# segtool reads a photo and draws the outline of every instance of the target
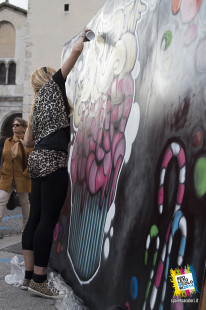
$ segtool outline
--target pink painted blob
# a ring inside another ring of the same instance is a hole
[[[190,24],[185,34],[184,39],[184,43],[185,45],[189,45],[194,41],[197,36],[197,26],[196,24],[192,24],[191,26]]]
[[[164,204],[163,203],[164,197],[164,192],[163,187],[162,185],[159,189],[158,198],[158,205]]]
[[[85,102],[85,108],[81,115],[78,131],[73,150],[71,164],[71,174],[73,190],[72,197],[74,197],[75,187],[76,181],[82,186],[81,207],[81,211],[83,208],[85,192],[86,190],[92,194],[96,194],[101,189],[101,199],[100,208],[105,195],[109,195],[108,209],[114,197],[119,174],[125,153],[125,130],[127,122],[131,110],[134,87],[133,78],[128,74],[113,80],[107,92],[101,96],[95,103]]]
[[[95,194],[96,192],[96,178],[97,170],[97,166],[95,161],[93,161],[91,167],[89,175],[89,189],[92,194]]]
[[[183,184],[179,184],[178,188],[177,199],[177,203],[181,205],[182,203],[183,198],[185,189],[185,185]]]
[[[159,263],[156,276],[155,281],[155,286],[158,288],[160,284],[162,276],[163,270],[163,263],[160,259]]]
[[[96,191],[98,191],[103,185],[105,181],[105,177],[103,171],[103,165],[102,165],[98,168],[96,178]]]
[[[125,305],[128,309],[129,310],[130,310],[130,306],[128,302],[126,302]]]
[[[171,303],[171,307],[170,310],[184,310],[184,304],[180,302],[178,303],[179,302],[172,304]]]
[[[185,153],[183,149],[181,147],[181,150],[179,154],[178,155],[178,159],[179,167],[183,167],[185,164],[186,158],[185,157]]]
[[[188,23],[192,20],[193,20],[200,8],[202,1],[203,0],[182,0],[182,4],[180,9],[181,13],[182,21],[184,23]]]
[[[167,167],[169,162],[173,156],[171,149],[169,148],[166,153],[165,155],[162,163],[162,167],[168,168]]]
[[[103,138],[103,143],[104,149],[107,153],[110,149],[110,142],[109,133],[110,132],[106,131],[105,130]]]

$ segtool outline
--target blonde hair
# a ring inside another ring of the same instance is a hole
[[[55,69],[49,66],[45,67],[42,67],[34,71],[31,76],[31,85],[34,92],[34,97],[29,118],[28,127],[31,127],[32,118],[33,110],[35,102],[36,97],[40,89],[51,79],[52,75],[54,75],[56,71]]]
[[[49,66],[45,67],[42,67],[34,71],[31,76],[31,85],[34,92],[34,97],[30,113],[29,118],[28,125],[28,129],[31,127],[33,111],[34,106],[36,97],[37,96],[39,91],[51,78],[56,72],[57,71],[53,68]],[[73,107],[71,103],[67,97],[69,107],[70,109],[70,114],[73,114]]]

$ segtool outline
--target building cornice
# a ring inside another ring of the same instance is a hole
[[[0,6],[0,11],[1,11],[6,8],[15,12],[17,12],[21,13],[25,15],[27,15],[27,10],[24,9],[11,4],[6,1],[6,2],[1,3]]]
[[[19,102],[23,100],[23,97],[21,96],[15,96],[17,97],[13,96],[1,96],[0,98],[0,102]]]

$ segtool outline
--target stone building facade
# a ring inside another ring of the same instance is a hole
[[[24,95],[23,114],[24,118],[28,119],[33,98],[33,93],[30,84],[30,74],[37,68],[49,65],[53,67],[57,70],[60,66],[61,62],[61,56],[64,44],[67,42],[80,32],[84,27],[88,25],[90,21],[107,0],[90,0],[86,1],[78,0],[29,0],[28,5],[27,28],[26,51],[26,56],[25,63],[26,65],[24,86]]]
[[[12,134],[11,127],[14,117],[22,115],[23,105],[24,86],[25,58],[25,39],[26,31],[27,11],[11,4],[7,1],[0,4],[0,135],[10,136]]]
[[[33,92],[30,83],[30,78],[31,74],[36,68],[49,65],[53,67],[57,70],[61,64],[61,56],[64,44],[74,37],[87,25],[93,17],[104,4],[106,0],[89,0],[85,2],[81,0],[28,0],[28,11],[12,5],[7,1],[0,4],[0,135],[11,135],[11,123],[16,115],[21,116],[28,120],[33,97]],[[15,82],[12,84],[8,82],[8,72],[10,65],[16,68],[15,77]],[[5,81],[1,80],[2,71],[6,71],[6,76]]]

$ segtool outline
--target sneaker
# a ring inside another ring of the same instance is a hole
[[[30,291],[33,293],[42,297],[54,299],[62,298],[65,297],[65,293],[61,290],[59,290],[56,288],[51,280],[50,281],[46,280],[42,283],[38,283],[33,281],[33,278],[30,282],[28,289]]]
[[[21,289],[24,290],[28,290],[29,285],[31,280],[29,279],[24,278],[23,285],[22,283]]]

